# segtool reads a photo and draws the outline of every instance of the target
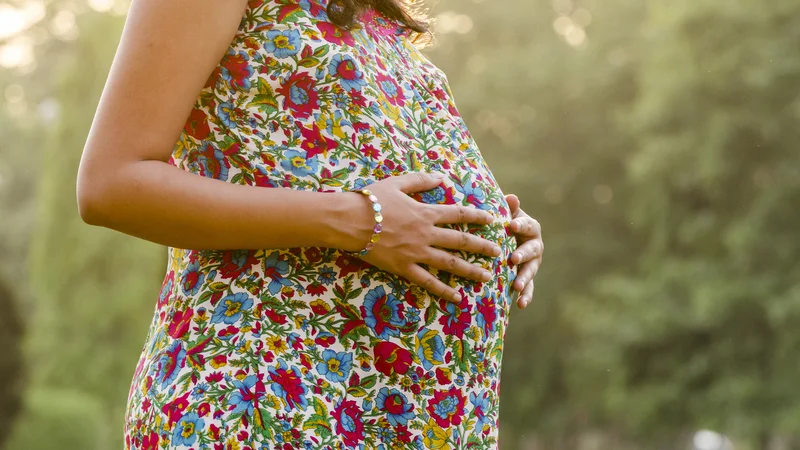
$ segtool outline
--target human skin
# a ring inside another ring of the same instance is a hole
[[[511,230],[515,235],[519,245],[512,255],[510,262],[519,266],[512,288],[519,293],[517,300],[517,304],[520,309],[527,307],[532,300],[534,288],[534,279],[542,263],[544,248],[540,223],[531,217],[520,208],[520,200],[516,195],[510,194],[505,196],[510,208],[513,219],[510,225]]]

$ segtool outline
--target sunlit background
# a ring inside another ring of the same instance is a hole
[[[607,449],[784,450],[800,448],[800,79],[800,0],[441,0],[430,7],[437,41],[425,53],[448,74],[459,108],[505,192],[519,194],[526,210],[542,221],[547,249],[532,308],[514,312],[506,341],[502,378],[501,447],[505,450],[603,450]],[[9,450],[120,450],[124,402],[161,282],[166,256],[164,248],[81,223],[73,191],[80,154],[119,36],[129,2],[117,0],[0,0],[0,272],[8,279],[16,301],[1,296],[0,435]],[[23,339],[9,326],[17,316],[26,327]],[[24,408],[14,407],[19,392]]]

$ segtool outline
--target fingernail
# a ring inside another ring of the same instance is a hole
[[[460,301],[461,299],[461,297],[459,293],[457,291],[455,294],[454,292],[452,299],[455,301]]]
[[[518,279],[520,283],[524,288],[525,285],[525,280],[524,276]]]
[[[521,252],[517,252],[517,262],[521,262],[523,259],[523,253]]]
[[[487,271],[484,271],[482,274],[482,280],[485,281],[489,281],[491,278],[491,273]]]
[[[494,250],[494,254],[495,256],[499,256],[502,252],[501,248],[497,246],[495,246],[493,250]]]
[[[446,178],[445,177],[446,175],[444,173],[440,172],[436,172],[433,174],[435,178],[440,179]]]

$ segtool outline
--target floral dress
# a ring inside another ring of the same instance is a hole
[[[261,188],[339,192],[356,190],[381,179],[414,171],[442,171],[448,175],[438,188],[411,195],[418,201],[433,204],[458,204],[491,212],[497,219],[490,225],[444,225],[487,238],[501,246],[503,254],[497,258],[452,251],[494,273],[491,282],[476,282],[425,267],[464,295],[460,304],[443,301],[395,274],[383,271],[344,251],[320,247],[221,251],[170,249],[168,267],[149,332],[130,389],[125,425],[126,450],[186,449],[241,450],[294,449],[498,449],[499,384],[503,342],[512,301],[510,286],[516,270],[506,262],[515,247],[507,202],[457,110],[445,74],[427,60],[412,43],[407,28],[371,9],[359,16],[360,27],[348,32],[327,19],[325,0],[251,0],[229,49],[201,92],[169,162],[195,175]]]

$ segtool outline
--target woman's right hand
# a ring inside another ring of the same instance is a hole
[[[472,264],[443,249],[459,250],[494,257],[501,256],[501,249],[497,244],[472,234],[436,226],[443,224],[463,223],[488,225],[494,221],[494,216],[484,211],[459,205],[432,205],[419,202],[411,198],[409,194],[431,190],[439,186],[444,178],[443,174],[417,172],[388,178],[371,184],[368,188],[377,198],[382,207],[383,222],[379,240],[363,260],[379,268],[401,276],[443,299],[459,303],[462,295],[455,289],[447,285],[418,264],[422,264],[476,281],[489,281],[493,274],[477,264]],[[361,207],[352,211],[350,226],[352,242],[361,247],[345,249],[356,252],[362,250],[371,236],[375,221],[370,202],[365,198],[360,198]],[[347,191],[346,195],[364,197],[361,193]]]

